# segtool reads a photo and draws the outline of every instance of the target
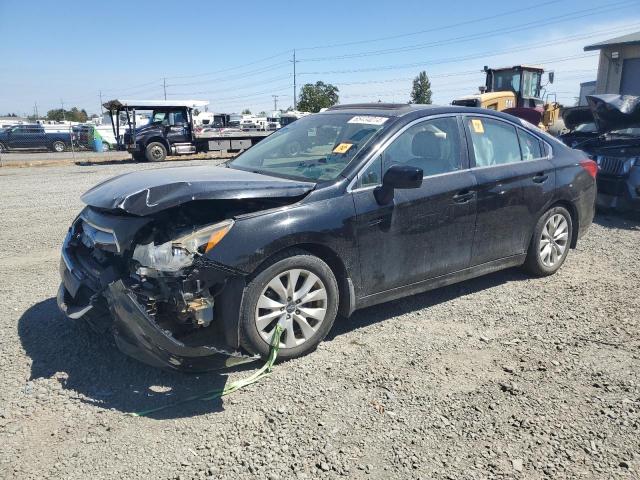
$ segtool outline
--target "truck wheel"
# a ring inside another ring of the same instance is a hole
[[[165,147],[162,143],[157,142],[153,142],[148,144],[145,151],[145,156],[148,161],[164,161],[167,155],[167,151]]]
[[[52,150],[59,153],[62,152],[64,152],[66,147],[65,143],[61,141],[54,141],[52,145]]]

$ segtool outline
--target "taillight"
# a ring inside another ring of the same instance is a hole
[[[582,167],[583,168],[588,172],[591,177],[595,179],[597,174],[598,168],[597,163],[594,161],[590,159],[586,159],[579,162]]]

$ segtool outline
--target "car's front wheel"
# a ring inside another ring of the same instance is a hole
[[[537,276],[546,276],[555,273],[564,263],[571,245],[573,231],[572,218],[568,211],[563,207],[558,206],[551,209],[541,216],[536,225],[527,254],[525,265],[526,270]]]
[[[336,278],[329,266],[319,258],[301,250],[292,250],[275,258],[256,275],[249,283],[244,297],[240,322],[242,346],[252,352],[264,355],[268,354],[271,340],[277,324],[282,325],[283,331],[280,342],[279,358],[287,359],[304,355],[315,349],[331,328],[337,315],[339,293]]]

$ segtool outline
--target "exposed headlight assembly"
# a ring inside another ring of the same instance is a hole
[[[178,239],[158,245],[152,243],[136,246],[132,258],[139,262],[142,266],[168,272],[176,272],[191,265],[195,256],[209,252],[224,238],[234,224],[233,220],[227,220],[206,227],[183,236]]]

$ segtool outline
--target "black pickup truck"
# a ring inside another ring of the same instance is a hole
[[[71,147],[72,143],[75,139],[75,135],[70,132],[46,132],[42,125],[34,124],[27,124],[25,125],[16,125],[0,130],[0,152],[19,150],[34,150],[45,149],[56,152],[62,152]]]

